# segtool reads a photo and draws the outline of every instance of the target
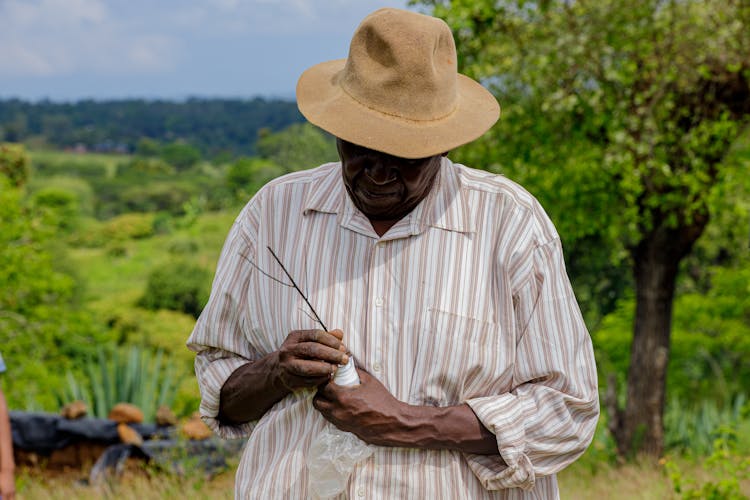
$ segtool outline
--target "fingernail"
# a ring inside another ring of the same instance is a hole
[[[342,365],[346,365],[348,363],[349,359],[349,358],[345,353],[342,357]]]
[[[345,353],[347,351],[346,347],[342,342],[339,347],[338,350]]]

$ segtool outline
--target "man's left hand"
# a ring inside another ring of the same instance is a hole
[[[331,382],[318,387],[318,391],[313,400],[313,406],[328,420],[341,430],[352,432],[365,442],[380,446],[434,449],[451,449],[473,454],[498,455],[497,438],[484,427],[468,404],[442,407],[409,405],[396,399],[381,382],[362,369],[358,369],[361,385],[357,387],[344,387]]]
[[[385,446],[394,446],[399,431],[407,426],[407,413],[408,406],[391,395],[381,382],[362,369],[358,369],[361,385],[356,387],[346,387],[330,382],[319,387],[313,402],[314,407],[328,420],[340,429],[353,433],[367,443]]]

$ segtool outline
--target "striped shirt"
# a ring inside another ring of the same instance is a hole
[[[599,412],[596,370],[591,343],[566,274],[559,237],[540,205],[529,193],[505,178],[443,160],[435,185],[422,203],[379,238],[366,217],[354,207],[343,186],[340,162],[278,178],[262,188],[237,217],[221,253],[210,299],[187,343],[196,353],[196,372],[202,395],[200,411],[207,424],[223,438],[249,436],[236,476],[237,498],[309,498],[306,458],[312,440],[327,422],[312,406],[313,390],[299,390],[279,401],[260,420],[232,427],[217,421],[220,389],[235,368],[278,349],[290,330],[319,328],[299,293],[258,271],[262,270],[282,282],[289,282],[266,247],[273,248],[329,329],[340,328],[357,363],[381,381],[397,399],[415,405],[447,406],[468,403],[483,425],[497,436],[498,456],[482,456],[447,450],[376,447],[373,455],[355,467],[343,496],[350,498],[417,499],[558,498],[555,474],[582,454],[592,438]]]

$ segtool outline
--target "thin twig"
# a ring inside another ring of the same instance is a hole
[[[292,284],[307,304],[310,309],[318,322],[326,333],[328,330],[307,298],[297,285],[293,278],[280,260],[271,248],[268,245],[267,248],[290,280]]]
[[[246,260],[258,271],[265,276],[278,283],[284,286],[290,287],[294,286],[292,284],[286,283],[280,280],[266,272],[261,269],[254,261],[243,256],[242,257]]]

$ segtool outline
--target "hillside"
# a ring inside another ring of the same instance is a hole
[[[255,153],[255,142],[261,129],[277,131],[302,120],[294,102],[257,98],[249,100],[233,99],[206,99],[192,98],[184,101],[144,100],[140,99],[101,101],[85,100],[71,103],[46,101],[32,102],[17,100],[0,100],[0,142],[33,142],[57,149],[75,149],[79,151],[130,153],[136,151],[140,140],[146,138],[159,142],[184,141],[198,148],[204,156],[213,157],[220,155],[228,156],[251,155]]]

